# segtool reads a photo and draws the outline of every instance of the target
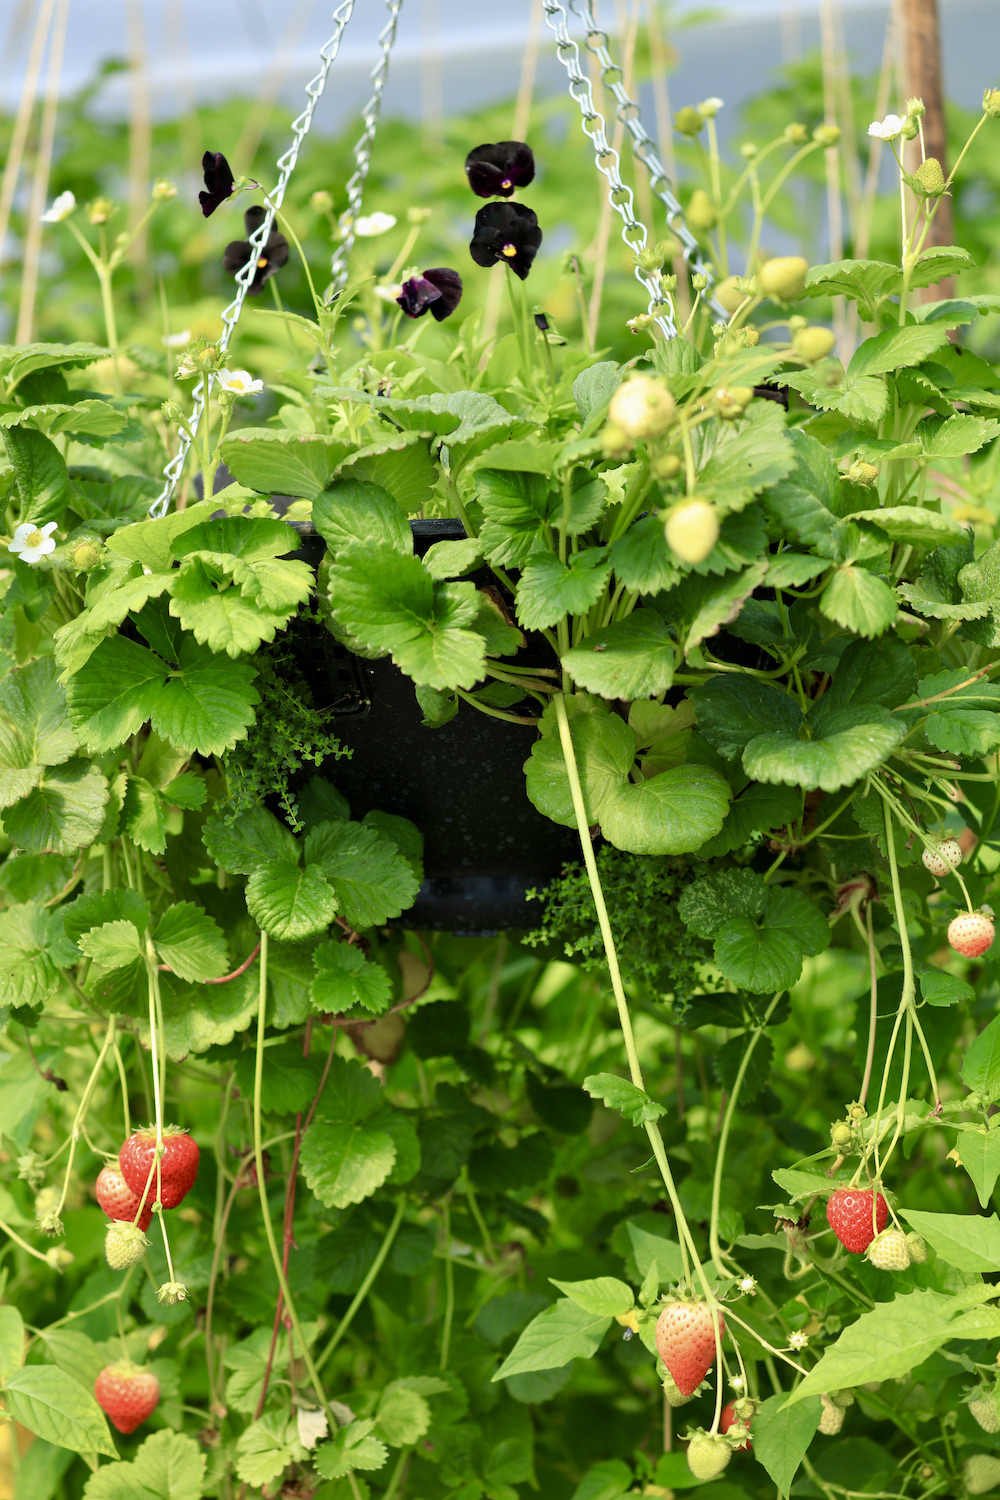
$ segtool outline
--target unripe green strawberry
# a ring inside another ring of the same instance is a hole
[[[844,1121],[837,1121],[831,1128],[831,1143],[837,1150],[842,1152],[847,1150],[853,1145],[854,1134],[850,1124]]]
[[[672,396],[658,380],[644,375],[634,375],[615,391],[609,406],[609,421],[620,429],[632,442],[660,436],[666,431],[674,420],[676,404]]]
[[[940,161],[933,157],[928,157],[918,168],[914,175],[919,188],[926,197],[940,197],[946,192],[946,181]]]
[[[688,1394],[681,1392],[668,1370],[663,1381],[663,1391],[670,1408],[678,1408],[684,1406],[694,1399],[694,1393]]]
[[[962,1467],[962,1476],[968,1493],[972,1495],[983,1494],[997,1487],[1000,1482],[1000,1459],[986,1454],[976,1454],[965,1461]]]
[[[704,118],[698,110],[690,106],[685,106],[679,110],[675,117],[674,124],[679,133],[693,137],[697,136],[704,127]]]
[[[912,1231],[906,1236],[908,1250],[912,1264],[924,1264],[927,1260],[927,1252],[925,1243],[919,1235]]]
[[[715,547],[719,534],[719,524],[714,508],[706,501],[692,496],[673,507],[665,521],[665,536],[669,547],[681,561],[695,566],[706,559]]]
[[[692,1436],[687,1449],[687,1463],[692,1474],[701,1481],[709,1481],[715,1479],[724,1472],[732,1457],[732,1450],[725,1438],[718,1434],[712,1435],[702,1430],[698,1430]]]
[[[802,256],[774,257],[765,263],[756,274],[764,295],[783,301],[790,301],[802,295],[805,288],[806,278],[809,268],[809,262]]]
[[[812,325],[794,334],[792,345],[794,352],[809,363],[815,363],[828,357],[835,347],[836,339],[833,331],[819,325]]]
[[[995,930],[992,918],[982,911],[961,913],[953,919],[948,928],[947,939],[952,948],[965,957],[974,958],[979,957],[991,947],[995,937]]]
[[[904,1232],[900,1229],[893,1227],[884,1230],[874,1239],[868,1250],[868,1258],[878,1269],[897,1272],[907,1269],[912,1261]]]
[[[940,879],[948,875],[961,865],[963,856],[961,846],[955,838],[949,838],[942,841],[935,847],[926,847],[922,853],[922,863],[926,869]]]
[[[88,571],[98,565],[101,556],[99,548],[92,541],[83,541],[75,549],[73,555],[74,566],[81,571]]]
[[[735,420],[742,416],[754,395],[753,388],[748,386],[718,386],[711,392],[711,403],[717,415],[723,420]]]
[[[879,472],[877,466],[858,459],[852,464],[848,471],[847,477],[853,482],[865,485],[872,485],[877,481]]]
[[[661,480],[669,480],[677,477],[683,466],[680,457],[673,453],[659,454],[653,458],[651,464],[651,470],[655,478]]]
[[[996,1402],[992,1396],[978,1398],[969,1402],[968,1406],[970,1413],[981,1428],[990,1434],[994,1434],[1000,1431],[1000,1414],[998,1414]]]
[[[114,1270],[122,1270],[138,1263],[144,1257],[148,1243],[145,1235],[133,1225],[115,1221],[108,1226],[105,1242],[105,1252],[108,1265]]]
[[[717,213],[711,199],[705,190],[699,188],[694,191],[688,204],[685,217],[693,230],[709,230],[714,227],[717,219]]]
[[[713,292],[714,298],[732,317],[745,300],[743,295],[737,288],[737,276],[730,276],[718,283]]]
[[[821,1394],[822,1410],[818,1429],[821,1434],[830,1436],[838,1434],[844,1425],[845,1411],[843,1407],[834,1402],[828,1394]]]

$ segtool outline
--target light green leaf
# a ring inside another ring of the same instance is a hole
[[[681,918],[697,935],[707,939],[714,939],[729,921],[736,917],[757,918],[763,913],[767,897],[767,889],[761,875],[754,871],[742,869],[730,869],[705,877],[687,885],[679,897],[678,912]]]
[[[316,1468],[321,1477],[331,1480],[343,1477],[357,1470],[370,1471],[380,1469],[388,1460],[388,1451],[385,1445],[371,1434],[377,1425],[375,1419],[355,1420],[340,1429],[332,1442],[321,1445],[315,1453]]]
[[[166,665],[146,648],[120,635],[101,642],[85,664],[68,680],[67,695],[71,717],[92,754],[118,747],[137,731],[149,717],[157,701],[157,689],[167,676]]]
[[[644,594],[653,594],[674,588],[681,576],[681,572],[671,551],[666,542],[663,524],[657,515],[648,515],[640,518],[620,537],[611,545],[612,568],[618,581],[628,589]]]
[[[666,625],[656,611],[640,608],[618,623],[599,629],[562,657],[563,664],[580,688],[608,699],[630,700],[656,696],[666,691],[673,681],[674,650]]]
[[[314,524],[325,539],[332,555],[336,556],[349,542],[369,543],[375,541],[384,542],[402,554],[412,554],[413,547],[411,530],[402,511],[392,495],[378,485],[361,481],[354,477],[345,477],[331,484],[314,501],[312,515]]]
[[[164,574],[173,567],[172,541],[185,531],[199,525],[211,516],[212,502],[201,502],[188,506],[184,511],[172,511],[165,516],[154,520],[148,518],[117,530],[107,538],[107,549],[116,557],[122,557],[151,568],[154,574]]]
[[[933,511],[917,506],[896,505],[879,508],[851,512],[849,519],[853,522],[867,522],[876,526],[893,540],[923,546],[947,545],[964,539],[965,533],[958,523]]]
[[[755,737],[770,731],[798,734],[803,722],[801,709],[792,696],[771,685],[747,676],[726,675],[713,678],[689,694],[696,710],[698,727],[707,740],[727,758],[736,757]]]
[[[974,1184],[981,1207],[987,1208],[1000,1174],[1000,1132],[977,1126],[959,1133],[955,1149],[960,1162]]]
[[[89,1478],[84,1487],[84,1500],[202,1500],[206,1459],[193,1438],[168,1429],[151,1434],[138,1448],[134,1461],[117,1463],[101,1468]]]
[[[758,400],[751,403],[744,417],[738,422],[715,422],[715,446],[699,471],[697,483],[698,493],[713,501],[722,515],[743,509],[755,495],[784,479],[795,466],[795,451],[787,435],[785,413],[775,402]]]
[[[340,1014],[360,1007],[374,1014],[384,1012],[392,997],[392,982],[382,966],[367,959],[359,948],[343,943],[325,943],[318,946],[313,955],[317,973],[310,990],[311,1002],[315,1010]]]
[[[834,571],[820,599],[820,609],[825,616],[844,628],[864,637],[873,638],[879,636],[894,623],[898,613],[898,605],[894,592],[887,582],[860,566],[844,564]]]
[[[153,729],[178,749],[210,756],[223,754],[243,738],[254,719],[254,709],[260,698],[252,685],[257,669],[249,662],[232,662],[184,638],[179,649],[179,668],[157,695],[151,715]]]
[[[19,522],[32,521],[37,527],[59,518],[68,500],[68,473],[65,461],[55,444],[40,432],[30,428],[15,428],[1,432],[8,459],[13,468],[20,500]]]
[[[611,1318],[628,1312],[634,1307],[635,1299],[631,1288],[625,1283],[612,1277],[605,1276],[594,1279],[575,1282],[567,1282],[549,1278],[553,1285],[578,1306],[587,1312]]]
[[[483,468],[475,474],[476,495],[486,518],[480,536],[486,558],[493,563],[502,566],[521,566],[531,553],[541,544],[545,528],[561,517],[562,498],[558,491],[550,488],[546,477],[530,473],[508,472]]]
[[[148,852],[161,855],[166,849],[167,826],[166,822],[167,810],[163,797],[143,777],[128,777],[128,784],[121,810],[125,830],[133,841]]]
[[[596,712],[571,712],[570,732],[583,790],[588,822],[592,825],[599,821],[600,812],[609,797],[626,781],[635,759],[635,735],[620,717],[607,711],[602,705]],[[538,810],[559,824],[574,827],[576,821],[560,739],[556,734],[534,741],[525,767],[528,796]]]
[[[23,1367],[9,1375],[5,1388],[6,1408],[10,1417],[44,1440],[82,1454],[102,1454],[117,1459],[117,1451],[111,1438],[105,1416],[92,1394],[65,1372],[52,1365],[32,1365]]]
[[[782,535],[793,537],[804,544],[813,544],[825,537],[833,524],[839,490],[839,472],[827,448],[810,435],[794,427],[788,434],[795,457],[795,465],[788,475],[764,495],[761,503],[772,526],[778,527]],[[780,555],[771,564],[780,570],[783,561]]]
[[[823,1408],[818,1395],[794,1407],[787,1407],[785,1395],[779,1393],[764,1400],[755,1410],[752,1423],[754,1456],[769,1474],[781,1496],[789,1495],[794,1477],[818,1427]]]
[[[660,1235],[650,1233],[631,1221],[627,1221],[626,1225],[639,1275],[646,1278],[654,1264],[656,1268],[661,1282],[679,1282],[684,1277],[684,1265],[679,1246],[676,1241]]]
[[[926,419],[918,425],[917,434],[924,446],[925,455],[928,460],[960,457],[977,451],[1000,433],[1000,421],[967,414],[956,414],[942,421],[938,419]]]
[[[229,965],[225,938],[220,928],[204,909],[190,902],[181,902],[168,907],[159,920],[153,936],[158,957],[180,978],[194,982],[203,982],[225,974]]]
[[[369,443],[343,461],[341,473],[376,485],[387,491],[406,515],[420,515],[431,501],[440,470],[431,455],[426,433],[389,430],[381,432],[376,441]]]
[[[601,807],[600,823],[603,836],[617,848],[639,854],[676,855],[693,851],[720,831],[729,806],[731,790],[723,776],[713,768],[695,765],[681,765],[636,783],[624,779],[607,797]]]
[[[115,920],[93,928],[79,938],[78,945],[82,953],[94,960],[106,969],[123,967],[142,957],[143,951],[138,931],[131,921]]]
[[[420,885],[411,866],[388,836],[372,826],[349,822],[324,822],[309,831],[305,841],[306,867],[321,870],[333,891],[339,911],[353,927],[362,928],[380,925],[401,915],[412,903]]]
[[[296,941],[324,932],[339,909],[338,900],[321,868],[314,864],[302,869],[287,858],[256,867],[248,881],[245,894],[249,913],[262,929],[282,941]]]
[[[748,744],[743,755],[744,771],[754,780],[798,786],[805,790],[821,789],[830,792],[852,784],[883,761],[903,738],[906,727],[877,705],[862,705],[856,708],[838,709],[818,720],[812,740],[803,740],[790,731],[761,734]]]
[[[13,845],[27,856],[45,853],[68,854],[94,841],[102,827],[109,796],[108,783],[98,767],[81,758],[75,758],[60,766],[45,769],[34,789],[4,813],[3,824],[5,833]]]
[[[952,1295],[925,1289],[900,1294],[862,1314],[842,1332],[786,1400],[789,1405],[825,1391],[861,1386],[871,1381],[895,1379],[906,1375],[952,1338],[966,1336],[995,1337],[1000,1329],[1000,1311],[977,1306],[997,1294],[993,1286],[974,1286]]]
[[[231,659],[255,650],[264,642],[273,642],[277,630],[283,628],[298,602],[294,600],[289,607],[269,609],[261,598],[249,598],[234,587],[216,588],[210,575],[199,556],[185,559],[170,598],[170,613],[197,642],[215,653],[226,653]]]
[[[296,1423],[287,1419],[283,1413],[274,1412],[265,1414],[246,1428],[236,1442],[236,1472],[238,1477],[247,1484],[259,1487],[269,1484],[280,1476],[289,1463],[303,1461],[307,1456],[307,1451],[298,1440]]]
[[[848,376],[855,377],[885,374],[907,366],[917,365],[948,342],[946,329],[936,325],[910,325],[902,327],[885,329],[881,333],[862,342],[855,351],[848,367]]]
[[[553,626],[566,615],[584,614],[603,593],[611,568],[609,548],[593,547],[571,555],[566,564],[549,551],[537,551],[528,557],[523,566],[517,592],[517,615],[520,623],[528,630],[539,630]]]
[[[481,544],[476,537],[463,540],[434,542],[422,558],[423,567],[437,580],[455,579],[481,565],[483,556]]]
[[[56,664],[52,656],[44,656],[10,673],[0,684],[0,807],[7,807],[40,783],[44,767],[63,764],[77,751],[77,739],[69,720],[64,689],[58,681]]]
[[[427,1432],[431,1421],[431,1409],[424,1395],[412,1386],[411,1381],[420,1381],[420,1376],[391,1382],[385,1389],[380,1398],[375,1417],[379,1439],[393,1446],[404,1446],[415,1443]],[[442,1382],[438,1382],[438,1389],[450,1389]]]
[[[396,1161],[396,1146],[388,1133],[363,1122],[336,1123],[318,1114],[304,1135],[301,1154],[301,1167],[307,1184],[318,1199],[329,1207],[344,1208],[370,1197],[388,1178]]]
[[[714,958],[722,973],[739,987],[756,994],[763,994],[790,988],[799,979],[802,968],[802,952],[792,935],[784,931],[760,928],[747,917],[734,917],[721,931],[715,942]]]
[[[220,450],[222,460],[240,483],[263,494],[284,493],[315,501],[357,445],[342,438],[315,433],[303,433],[265,428],[244,428],[224,438]]]
[[[2,1304],[0,1308],[0,1383],[4,1382],[15,1372],[20,1369],[24,1361],[25,1339],[23,1319],[17,1308],[10,1304]]]
[[[608,1073],[601,1073],[584,1078],[583,1087],[592,1098],[603,1100],[607,1107],[618,1111],[633,1125],[640,1126],[658,1119],[667,1113],[666,1109],[631,1081]]]
[[[973,1272],[1000,1272],[1000,1222],[995,1215],[987,1217],[926,1212],[900,1208],[901,1215],[940,1257],[958,1270]]]
[[[562,1299],[534,1318],[521,1334],[512,1350],[492,1378],[496,1381],[523,1372],[560,1368],[576,1358],[588,1358],[596,1351],[612,1320],[608,1317],[588,1312],[569,1299]]]
[[[965,1050],[962,1061],[962,1081],[968,1089],[979,1093],[987,1105],[1000,1099],[1000,1016],[996,1016]]]

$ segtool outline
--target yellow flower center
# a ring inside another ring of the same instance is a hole
[[[29,548],[36,548],[42,543],[44,539],[40,530],[35,529],[26,537],[24,545]]]
[[[517,253],[517,247],[510,242],[502,247],[502,253],[509,258],[515,257]]]
[[[267,266],[268,262],[266,257],[262,257],[258,259],[257,265],[261,270]]]
[[[511,188],[512,184],[510,179],[504,179],[502,183],[502,188],[505,190]]]

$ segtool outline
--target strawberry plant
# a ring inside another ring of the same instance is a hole
[[[45,217],[75,236],[100,280],[105,341],[46,341],[0,348],[6,563],[0,638],[0,995],[6,1028],[0,1059],[0,1377],[21,1496],[442,1500],[594,1499],[707,1485],[710,1498],[987,1493],[1000,1472],[996,1387],[1000,1063],[990,900],[1000,862],[1000,541],[996,540],[1000,375],[959,337],[1000,308],[989,292],[921,302],[916,295],[972,269],[965,250],[933,244],[935,208],[956,177],[904,169],[898,260],[763,254],[769,205],[797,160],[838,149],[830,125],[788,127],[724,185],[711,99],[677,117],[682,135],[708,138],[708,176],[689,212],[704,270],[691,270],[672,241],[625,240],[649,307],[634,314],[627,359],[564,337],[531,291],[547,254],[544,150],[506,139],[453,157],[453,175],[470,190],[462,268],[416,260],[425,215],[415,211],[391,258],[367,247],[397,226],[383,209],[339,226],[358,237],[350,281],[326,296],[276,195],[248,208],[222,264],[263,301],[298,255],[309,299],[256,314],[288,340],[288,367],[264,385],[208,330],[191,336],[166,374],[121,347],[110,294],[129,236],[108,252],[103,198],[87,208],[94,245],[62,194]],[[474,896],[481,873],[432,865],[441,828],[415,826],[404,787],[379,780],[393,731],[364,765],[350,730],[384,682],[423,723],[411,758],[433,745],[458,821],[498,800],[496,764],[464,753],[460,730],[486,719],[524,772],[498,842],[516,846],[531,809],[580,851],[535,898],[533,932],[426,929],[412,915],[435,880]],[[190,222],[233,213],[258,185],[209,148]],[[500,338],[462,300],[492,276],[509,298]],[[872,127],[891,146],[920,137],[921,104]],[[729,260],[748,190],[743,275]],[[992,91],[971,140],[1000,114]]]

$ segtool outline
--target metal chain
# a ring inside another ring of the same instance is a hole
[[[236,274],[237,294],[222,314],[223,332],[217,344],[220,353],[227,350],[256,269],[259,253],[271,232],[277,210],[281,207],[290,177],[296,165],[303,142],[312,124],[317,104],[323,92],[332,65],[338,53],[344,31],[353,13],[355,0],[343,0],[333,14],[334,32],[320,51],[320,67],[306,87],[307,105],[294,122],[291,147],[278,159],[279,180],[268,201],[264,221],[249,237],[251,254],[247,264]],[[197,431],[215,376],[211,374],[199,381],[194,389],[194,404],[187,431],[181,430],[178,452],[164,468],[165,488],[149,508],[149,517],[158,518],[166,514],[185,463],[191,444],[190,431]]]
[[[582,118],[582,129],[594,145],[596,167],[609,184],[609,200],[623,221],[622,239],[636,257],[647,245],[647,229],[634,215],[632,190],[622,181],[619,169],[620,157],[607,140],[604,118],[595,107],[590,81],[581,70],[578,46],[569,34],[566,13],[558,0],[542,0],[548,28],[555,34],[557,55],[570,79],[569,92],[579,105]],[[635,276],[648,293],[650,314],[666,337],[674,336],[677,331],[672,315],[665,305],[663,295],[654,276],[646,273],[636,263]]]
[[[356,226],[371,160],[372,149],[380,115],[382,95],[387,78],[391,51],[394,43],[402,0],[386,0],[389,18],[379,35],[380,57],[371,73],[372,93],[362,113],[363,129],[354,149],[356,168],[347,185],[348,206],[344,218],[344,235],[331,260],[331,280],[324,299],[329,302],[334,296],[342,291],[347,282],[349,257],[355,241]]]

